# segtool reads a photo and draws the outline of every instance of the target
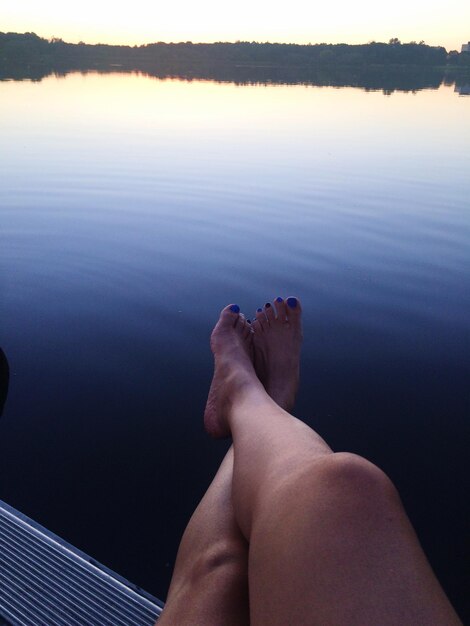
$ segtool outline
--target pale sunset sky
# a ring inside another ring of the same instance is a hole
[[[139,45],[159,41],[173,42],[190,40],[196,42],[233,41],[239,40],[302,43],[366,43],[371,40],[384,41],[396,36],[403,42],[424,40],[428,45],[444,45],[448,50],[461,48],[461,44],[470,41],[470,0],[396,0],[392,3],[373,0],[341,0],[314,3],[310,0],[269,1],[265,0],[238,0],[234,2],[222,2],[218,0],[135,0],[131,2],[120,0],[84,0],[74,3],[55,0],[0,0],[0,32],[33,32],[45,38],[58,37],[70,42],[102,43]]]

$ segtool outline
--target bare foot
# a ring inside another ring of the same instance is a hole
[[[254,388],[262,388],[255,372],[252,360],[252,346],[253,330],[251,326],[240,313],[238,305],[229,305],[222,310],[219,319],[211,335],[211,348],[214,355],[215,367],[204,416],[204,424],[207,432],[214,438],[221,438],[230,436],[230,430],[227,420],[227,416],[233,403],[241,398],[248,391]]]
[[[275,308],[269,303],[257,310],[256,317],[252,324],[253,331],[254,361],[256,373],[271,398],[286,411],[292,411],[299,384],[300,370],[300,352],[302,340],[301,313],[301,306],[299,300],[294,297],[283,299],[279,297],[275,301]]]

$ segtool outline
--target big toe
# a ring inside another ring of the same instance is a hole
[[[285,303],[286,307],[285,308],[288,322],[293,324],[300,323],[301,311],[301,305],[300,300],[296,297],[291,296],[285,299]]]
[[[240,307],[236,304],[231,304],[222,309],[220,315],[219,322],[221,326],[228,326],[235,327],[240,319]]]

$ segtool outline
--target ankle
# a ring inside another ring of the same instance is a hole
[[[240,380],[237,392],[231,396],[227,414],[229,421],[232,416],[242,413],[248,413],[253,414],[254,411],[258,411],[265,408],[272,410],[273,406],[278,407],[268,394],[266,390],[258,378],[254,378],[241,382]]]

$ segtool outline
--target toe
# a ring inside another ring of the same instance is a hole
[[[251,324],[247,319],[243,329],[243,337],[244,339],[248,339],[251,335],[253,332],[253,330]]]
[[[287,305],[285,300],[281,297],[277,297],[275,301],[275,306],[277,315],[277,319],[281,322],[285,322],[287,319]]]
[[[273,306],[269,302],[265,304],[264,309],[265,314],[269,324],[273,323],[275,320],[275,310]]]
[[[239,306],[235,304],[232,304],[225,307],[222,311],[220,315],[220,322],[225,325],[225,324],[230,325],[234,327],[237,323],[240,317],[240,310]]]
[[[237,326],[235,327],[241,331],[245,330],[244,329],[246,324],[246,319],[244,314],[243,313],[239,313],[238,319],[235,325]]]
[[[258,320],[256,319],[254,319],[251,323],[251,328],[253,333],[257,333],[262,332],[262,329]]]
[[[301,305],[299,299],[295,297],[291,296],[285,300],[286,305],[286,309],[287,319],[290,323],[295,323],[300,321],[301,311]]]
[[[258,327],[259,328],[254,328],[255,332],[259,329],[263,331],[268,327],[266,316],[262,308],[258,308],[256,312],[256,318],[255,322],[257,323]]]

